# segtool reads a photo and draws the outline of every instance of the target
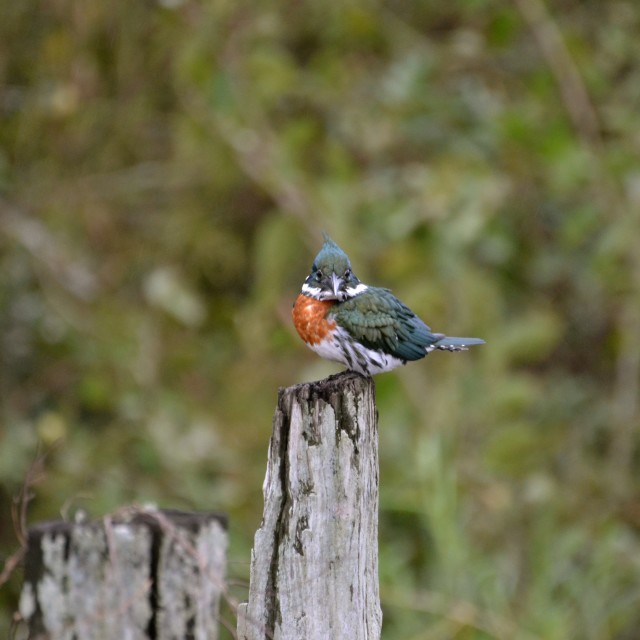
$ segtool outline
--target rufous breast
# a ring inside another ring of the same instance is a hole
[[[299,294],[292,311],[293,322],[296,329],[303,340],[310,345],[315,345],[321,342],[335,329],[336,325],[335,321],[325,318],[329,310],[336,302],[333,300],[317,300],[303,294]]]

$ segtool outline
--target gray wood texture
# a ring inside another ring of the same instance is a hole
[[[238,609],[238,640],[376,640],[380,638],[382,616],[379,599],[378,568],[378,441],[374,383],[372,379],[345,372],[322,381],[281,389],[274,420],[264,487],[264,512],[261,528],[256,532],[252,554],[249,598]]]
[[[20,613],[28,625],[30,640],[146,640],[150,638],[161,640],[216,640],[218,636],[218,619],[219,603],[224,587],[227,542],[226,519],[218,514],[130,509],[91,523],[49,522],[29,529],[24,584],[20,601]]]

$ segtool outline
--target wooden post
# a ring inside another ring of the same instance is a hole
[[[24,582],[19,611],[29,627],[29,640],[147,640],[151,638],[162,640],[215,640],[218,636],[218,613],[226,565],[226,518],[219,514],[130,509],[92,523],[49,522],[29,529]]]
[[[379,640],[381,628],[378,576],[378,442],[374,384],[372,380],[353,373],[343,373],[325,380],[280,390],[273,426],[264,489],[264,512],[261,527],[256,533],[252,555],[249,599],[238,609],[238,640]]]

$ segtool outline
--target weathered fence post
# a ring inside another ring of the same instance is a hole
[[[185,640],[215,640],[218,636],[218,612],[226,565],[226,518],[220,514],[131,509],[88,523],[49,522],[29,529],[24,585],[20,601],[20,614],[29,625],[29,640]]]
[[[353,373],[345,373],[317,382],[281,389],[274,419],[264,490],[265,505],[261,527],[256,533],[252,555],[249,599],[238,609],[238,640],[379,640],[381,628],[378,576],[378,440],[374,385],[372,380]]]

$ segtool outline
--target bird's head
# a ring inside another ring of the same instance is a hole
[[[305,280],[302,287],[302,293],[319,300],[334,300],[343,301],[364,291],[367,287],[360,282],[357,277],[353,274],[348,256],[344,252],[328,235],[324,234],[325,241],[320,251],[315,258],[309,275]]]

